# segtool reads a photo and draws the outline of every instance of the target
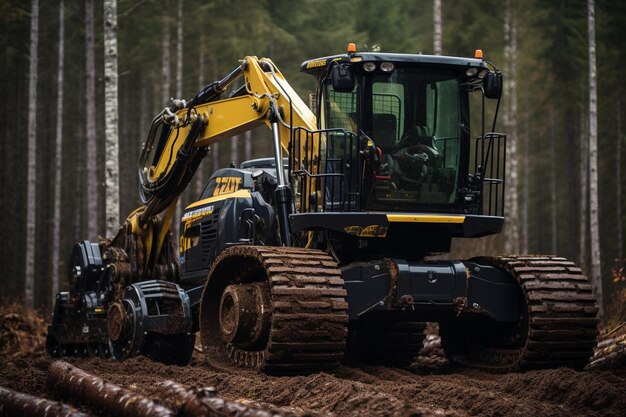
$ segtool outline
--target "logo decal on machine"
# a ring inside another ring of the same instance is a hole
[[[181,258],[181,264],[184,263],[184,252],[197,245],[199,241],[199,235],[200,225],[191,226],[197,221],[214,213],[214,204],[202,207],[186,212],[183,216],[181,220],[183,224],[183,231],[180,235],[179,240],[179,251]]]
[[[213,195],[214,196],[233,193],[241,188],[242,178],[240,177],[217,177],[215,181],[216,181],[216,185],[214,190]]]
[[[349,226],[344,228],[344,231],[348,234],[360,237],[386,237],[387,233],[387,227],[380,225],[371,225],[366,227],[358,226]]]
[[[190,223],[194,222],[196,220],[206,216],[212,214],[214,210],[214,205],[208,205],[210,206],[205,206],[197,209],[186,212],[182,217],[181,222]]]
[[[306,66],[307,69],[323,67],[324,65],[325,67],[327,63],[327,59],[320,59],[322,60],[317,60],[308,62]]]

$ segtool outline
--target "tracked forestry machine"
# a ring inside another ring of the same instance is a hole
[[[139,354],[167,363],[187,364],[199,330],[204,351],[221,354],[226,361],[267,372],[308,372],[335,367],[345,357],[360,361],[397,365],[408,364],[423,344],[424,321],[439,322],[443,348],[450,359],[462,364],[497,371],[587,364],[596,340],[596,303],[589,281],[573,263],[561,257],[516,255],[458,260],[427,260],[428,255],[449,252],[452,238],[474,238],[500,233],[504,222],[505,164],[506,136],[493,131],[502,89],[502,74],[478,52],[474,58],[369,52],[358,52],[352,43],[347,53],[305,61],[300,68],[318,81],[309,110],[270,59],[248,56],[228,76],[201,89],[190,101],[175,100],[154,118],[140,157],[138,172],[142,205],[130,214],[115,237],[97,243],[86,241],[74,245],[69,266],[69,292],[59,292],[46,346],[50,356],[91,355],[120,359]],[[182,219],[173,219],[176,203],[213,144],[264,124],[272,131],[273,155],[215,171],[197,201],[185,208]],[[486,129],[486,105],[496,108],[491,131]],[[171,236],[171,221],[180,221],[180,236]]]

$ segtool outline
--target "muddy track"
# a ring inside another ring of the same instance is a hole
[[[459,361],[475,368],[503,372],[525,369],[552,368],[561,366],[577,368],[583,368],[593,354],[593,349],[597,342],[598,328],[597,307],[589,280],[573,262],[561,257],[545,256],[507,256],[477,258],[476,262],[495,266],[508,272],[518,281],[525,295],[525,324],[515,336],[519,341],[517,347],[498,348],[482,347]]]
[[[262,369],[266,372],[285,373],[331,369],[338,365],[345,352],[348,321],[346,295],[340,271],[332,257],[320,251],[297,248],[272,248],[245,246],[231,247],[217,259],[211,274],[221,274],[223,264],[228,266],[229,284],[240,284],[227,287],[251,287],[250,283],[261,288],[257,292],[263,301],[254,305],[270,305],[267,323],[261,318],[255,326],[254,332],[264,334],[257,339],[267,341],[259,348],[250,347],[248,341],[251,337],[245,338],[244,342],[229,341],[223,349],[233,362],[242,367]],[[216,333],[213,327],[214,316],[201,317],[200,325],[205,335]],[[203,340],[204,349],[210,349],[215,342],[208,337]],[[257,316],[265,316],[262,310]]]
[[[317,373],[305,376],[269,376],[249,370],[219,371],[210,368],[200,355],[195,355],[190,367],[167,366],[140,357],[121,362],[98,359],[72,359],[73,364],[104,379],[152,398],[156,396],[158,384],[167,378],[188,386],[214,386],[220,395],[228,400],[244,400],[283,408],[301,414],[312,412],[341,416],[475,415],[480,416],[519,415],[549,416],[560,415],[587,416],[621,416],[626,408],[626,374],[623,370],[582,372],[564,368],[514,374],[494,375],[478,371],[450,368],[446,368],[435,374],[424,374],[406,369],[363,365],[341,366],[331,373]],[[52,395],[45,383],[45,374],[52,361],[46,358],[36,359],[5,359],[0,359],[0,385],[20,391],[43,396]]]

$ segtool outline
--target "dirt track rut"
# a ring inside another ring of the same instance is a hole
[[[424,374],[406,369],[362,365],[342,366],[331,373],[317,373],[305,376],[282,377],[259,374],[253,371],[217,371],[211,369],[198,356],[191,367],[166,366],[143,358],[135,358],[122,362],[98,359],[77,359],[72,361],[75,365],[104,379],[151,397],[155,395],[157,384],[167,378],[189,386],[214,386],[222,397],[229,400],[242,400],[281,407],[299,413],[313,412],[341,416],[475,415],[486,416],[552,416],[559,415],[582,416],[621,416],[626,408],[626,373],[623,368],[611,371],[576,371],[564,368],[553,370],[534,371],[518,374],[493,375],[481,372],[449,368],[437,374]],[[47,359],[4,359],[0,360],[0,385],[17,390],[43,396],[51,396],[45,384],[45,373],[51,361]]]

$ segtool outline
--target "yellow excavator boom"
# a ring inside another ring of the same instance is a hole
[[[137,259],[145,265],[138,265],[138,269],[148,272],[158,263],[173,220],[176,203],[192,177],[208,147],[220,141],[264,125],[272,129],[276,155],[287,154],[294,128],[299,127],[309,130],[316,130],[316,117],[286,80],[280,71],[270,59],[247,56],[242,60],[240,65],[223,79],[206,87],[191,101],[176,100],[155,118],[148,138],[144,144],[140,166],[140,176],[143,204],[132,212],[113,240],[114,244],[128,244],[128,239],[122,236],[131,233],[144,255]],[[221,98],[229,86],[242,79],[241,87],[226,98]],[[208,90],[213,94],[209,100],[202,100],[201,92]],[[166,192],[157,192],[163,183],[171,184]],[[278,178],[284,185],[287,180]]]

